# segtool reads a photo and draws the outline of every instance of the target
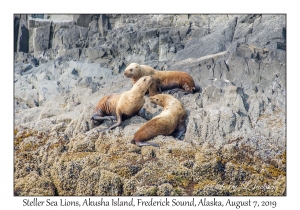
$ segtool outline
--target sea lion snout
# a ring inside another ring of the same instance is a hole
[[[126,77],[131,78],[132,78],[133,75],[127,71],[125,71],[124,74]]]
[[[158,105],[162,102],[161,101],[157,96],[152,96],[150,97],[149,98],[151,103]]]
[[[144,82],[146,82],[151,85],[153,82],[153,78],[151,76],[147,76],[144,78]]]
[[[149,99],[151,103],[155,103],[156,100],[159,100],[157,99],[152,96],[150,97],[149,98]]]
[[[138,80],[140,84],[141,83],[145,83],[149,85],[151,85],[153,82],[153,78],[150,76],[144,76],[146,77],[142,77]]]
[[[132,63],[128,65],[124,71],[124,75],[129,78],[132,78],[135,73],[136,75],[136,69],[134,72],[134,69],[138,67],[138,64],[134,63]]]

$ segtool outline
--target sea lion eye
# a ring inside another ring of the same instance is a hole
[[[146,77],[145,79],[142,81],[146,81]]]
[[[137,67],[138,66],[134,67],[137,68]]]
[[[133,69],[130,69],[131,73]]]
[[[158,101],[158,99],[155,100]]]

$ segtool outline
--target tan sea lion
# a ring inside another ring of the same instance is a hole
[[[149,89],[149,95],[152,96],[160,93],[166,90],[170,90],[169,93],[174,93],[180,91],[184,92],[187,94],[196,92],[200,90],[200,86],[196,85],[192,77],[188,73],[180,71],[158,71],[149,66],[144,65],[140,65],[136,63],[130,63],[123,72],[125,76],[132,79],[133,85],[140,78],[144,76],[153,76],[153,82]]]
[[[145,118],[145,110],[146,109],[142,108],[145,102],[144,96],[146,91],[152,83],[153,80],[151,76],[146,76],[139,79],[130,90],[122,93],[116,93],[108,95],[102,98],[98,103],[95,108],[95,112],[91,119],[94,125],[98,126],[106,119],[111,121],[116,120],[117,122],[108,128],[104,129],[99,132],[101,132],[112,129],[120,125],[122,121],[133,116],[137,114]]]
[[[160,135],[169,135],[173,134],[174,137],[179,139],[186,130],[185,122],[186,116],[186,112],[181,103],[181,102],[174,97],[168,94],[159,94],[150,97],[150,102],[163,107],[163,111],[158,115],[143,125],[134,135],[133,140],[130,142],[139,146],[158,146],[157,144],[148,142],[144,142],[154,137]]]

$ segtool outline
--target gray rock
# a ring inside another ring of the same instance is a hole
[[[109,27],[109,23],[107,15],[103,14],[101,14],[99,18],[99,30],[104,38],[107,35]]]
[[[14,15],[14,52],[17,52],[18,46],[18,40],[19,36],[18,38],[19,31],[20,15]]]
[[[19,23],[18,37],[17,42],[17,52],[21,52],[28,53],[29,51],[29,32],[26,19],[28,18],[24,17],[23,18],[24,14],[20,20]]]
[[[43,51],[48,49],[51,48],[51,38],[50,38],[53,29],[51,21],[37,18],[34,19],[30,18],[28,19],[29,39],[29,53],[35,53],[33,52]]]
[[[141,32],[142,40],[144,43],[148,42],[148,41],[157,37],[158,35],[157,29],[152,29],[144,31]]]
[[[58,25],[58,24],[54,26],[54,34],[53,38],[52,47],[56,49],[68,49],[75,48],[76,46],[76,42],[80,41],[82,39],[86,38],[86,35],[87,29],[84,28],[79,26],[74,25],[73,21],[69,23]]]
[[[87,15],[83,14],[77,14],[79,15],[74,15],[74,20],[75,20],[77,25],[83,27],[88,28],[91,21],[92,21],[93,15],[91,14]]]
[[[58,57],[70,57],[74,60],[79,60],[80,58],[80,49],[60,49],[62,50],[58,50],[57,58]]]
[[[102,48],[95,49],[91,48],[87,49],[86,54],[87,52],[87,56],[89,61],[93,61],[99,58],[102,58],[106,53],[107,49],[106,49],[102,47]]]
[[[272,15],[264,14],[266,15],[262,15],[254,21],[253,26],[252,35],[248,37],[248,42],[249,44],[253,44],[259,47],[263,48],[265,47],[271,49],[280,49],[285,50],[286,48],[286,16],[284,15]]]
[[[233,41],[239,40],[241,42],[246,42],[246,41],[251,34],[252,34],[253,30],[254,21],[261,16],[259,15],[254,15],[250,14],[252,15],[244,15],[238,18],[237,25],[234,34]]]
[[[48,49],[49,48],[50,34],[50,26],[47,26],[43,27],[37,28],[34,30],[33,45],[34,51],[43,51]]]
[[[179,51],[175,58],[173,59],[178,61],[183,60],[187,58],[198,58],[202,57],[206,55],[218,53],[226,50],[227,48],[231,43],[233,38],[235,26],[236,26],[237,18],[234,18],[233,20],[228,23],[225,27],[221,28],[214,32],[208,35],[198,39],[194,39],[187,43],[184,49],[184,50]]]

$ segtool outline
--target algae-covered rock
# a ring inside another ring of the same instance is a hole
[[[102,170],[99,182],[98,194],[104,196],[119,196],[123,194],[123,181],[121,177],[116,174],[112,173],[108,171]]]
[[[55,190],[56,190],[54,185],[52,181],[48,178],[43,176],[39,176],[37,172],[31,172],[31,173],[21,178],[17,179],[15,179],[14,183],[14,195],[21,196],[53,196],[56,194]]]

